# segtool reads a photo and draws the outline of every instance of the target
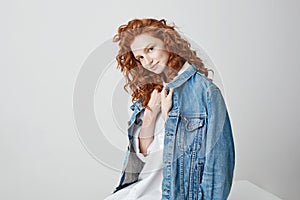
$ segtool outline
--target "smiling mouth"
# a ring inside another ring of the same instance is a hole
[[[150,69],[154,69],[157,65],[159,63],[154,64],[154,65],[150,67]]]

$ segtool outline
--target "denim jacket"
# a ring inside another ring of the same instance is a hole
[[[167,92],[170,88],[174,88],[172,100],[172,107],[168,114],[168,117],[165,123],[163,163],[162,200],[225,200],[228,196],[232,185],[235,162],[235,151],[231,125],[225,102],[219,88],[211,81],[194,67],[194,65],[190,65],[187,69],[169,83],[166,87]],[[133,144],[134,138],[138,134],[137,130],[142,124],[141,113],[146,109],[141,107],[143,102],[139,101],[132,104],[130,108],[133,112],[128,125],[128,132],[129,144],[127,150],[126,157],[123,163],[123,168],[119,186],[113,191],[115,192],[133,183],[138,181],[139,175],[145,163],[137,156],[137,150]]]

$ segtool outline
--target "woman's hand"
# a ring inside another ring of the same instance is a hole
[[[156,116],[160,113],[161,109],[161,96],[158,91],[157,89],[154,89],[151,94],[150,101],[149,99],[148,105],[151,109],[152,111],[151,113],[153,117],[158,117]]]
[[[161,102],[162,117],[164,121],[166,121],[168,114],[168,113],[170,110],[172,106],[172,97],[174,89],[175,88],[171,88],[169,92],[169,94],[167,94],[167,90],[166,92],[165,88],[164,86],[161,92],[161,100],[162,104]]]

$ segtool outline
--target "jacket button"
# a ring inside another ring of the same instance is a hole
[[[170,165],[172,163],[168,161],[165,161],[164,164],[166,165]]]

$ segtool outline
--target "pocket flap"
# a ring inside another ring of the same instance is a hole
[[[198,118],[186,118],[186,122],[185,127],[186,131],[192,131],[199,128],[203,126],[204,122],[204,119]]]

